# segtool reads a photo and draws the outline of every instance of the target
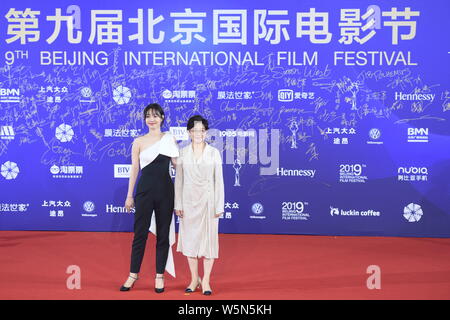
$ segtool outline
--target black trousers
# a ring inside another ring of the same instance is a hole
[[[169,192],[161,194],[159,198],[149,192],[138,194],[135,199],[135,204],[134,237],[132,247],[131,262],[130,273],[139,273],[145,251],[153,209],[154,210],[156,223],[156,273],[163,274],[165,269],[170,246],[169,239],[169,234],[171,221],[173,214],[174,205],[173,198],[173,184],[171,189],[169,186]]]

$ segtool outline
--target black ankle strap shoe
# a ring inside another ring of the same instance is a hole
[[[131,287],[127,287],[123,285],[121,286],[120,291],[129,291],[132,287],[133,289],[133,287],[135,283],[139,278],[138,277],[134,277],[130,276],[128,277],[134,279],[133,283],[132,283]]]

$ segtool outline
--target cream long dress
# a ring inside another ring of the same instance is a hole
[[[183,218],[180,219],[178,238],[177,251],[188,257],[193,257],[218,258],[219,247],[218,238],[218,225],[219,219],[213,216],[224,212],[224,186],[222,170],[222,161],[220,153],[217,149],[206,143],[202,156],[195,160],[192,143],[180,150],[180,155],[177,161],[175,183],[175,210],[183,210]]]

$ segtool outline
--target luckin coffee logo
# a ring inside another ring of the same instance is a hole
[[[339,215],[339,210],[338,208],[330,207],[330,212],[331,216]]]
[[[352,209],[350,210],[344,210],[332,207],[330,207],[330,212],[331,216],[347,216],[368,217],[378,217],[382,216],[380,211],[372,210],[373,209],[365,210],[360,210],[362,211]]]
[[[426,94],[422,93],[418,93],[406,94],[402,92],[395,92],[395,100],[406,101],[428,101],[433,102],[435,98],[435,94],[431,94],[429,93]]]

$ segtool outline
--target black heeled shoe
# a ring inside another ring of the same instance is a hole
[[[212,295],[212,291],[210,290],[203,291],[203,287],[202,290],[203,295],[207,295],[208,296]]]
[[[185,289],[185,293],[190,293],[194,292],[197,288],[200,288],[201,284],[201,279],[199,278],[197,286],[193,289],[192,289],[188,287]]]
[[[135,277],[137,278],[130,276],[128,277],[134,279],[134,281],[131,286],[131,287],[127,287],[123,285],[121,286],[120,291],[128,291],[132,288],[133,288],[133,287],[135,283],[139,278],[140,277]]]
[[[160,288],[156,288],[155,286],[155,292],[158,293],[163,293],[164,291],[164,287]],[[162,277],[156,277],[156,279],[164,279],[164,276],[160,276]]]

